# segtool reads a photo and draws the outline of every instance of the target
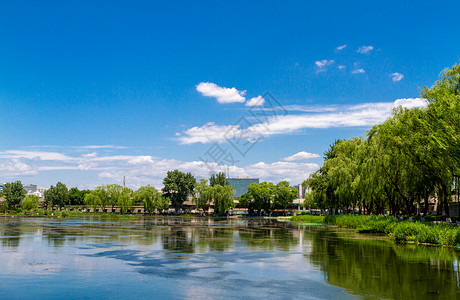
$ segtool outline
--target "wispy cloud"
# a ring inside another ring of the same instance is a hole
[[[343,65],[340,65],[339,64],[338,69],[344,69],[347,68]]]
[[[256,97],[252,98],[251,99],[247,101],[246,106],[260,106],[264,104],[265,103],[265,99],[261,96]]]
[[[52,145],[34,145],[32,146],[27,146],[30,148],[42,148],[67,149],[77,149],[81,150],[96,149],[116,149],[114,150],[123,149],[128,149],[129,147],[117,145],[93,145],[73,146]]]
[[[86,146],[74,146],[74,148],[83,149],[128,149],[128,147],[115,145],[88,145]]]
[[[374,47],[370,45],[368,46],[362,46],[358,48],[357,52],[363,54],[369,54],[374,48]]]
[[[233,137],[247,137],[248,139],[256,137],[255,135],[270,136],[293,133],[299,130],[317,128],[366,127],[382,122],[390,116],[393,108],[400,105],[408,108],[419,107],[423,107],[427,105],[425,100],[418,98],[410,98],[406,99],[399,99],[393,102],[387,102],[367,103],[355,105],[329,106],[322,107],[287,106],[287,110],[293,111],[296,110],[302,113],[274,117],[263,123],[258,123],[244,129],[238,126],[226,125],[217,125],[214,123],[208,123],[200,127],[195,127],[185,130],[178,139],[181,144],[208,143],[213,142],[225,142],[226,138],[230,139]]]
[[[0,176],[5,179],[17,180],[19,177],[44,176],[50,172],[61,172],[58,180],[66,182],[66,176],[72,178],[77,174],[96,174],[99,182],[91,182],[90,185],[114,182],[122,182],[124,175],[132,188],[137,188],[142,185],[152,184],[159,188],[162,188],[162,180],[168,171],[176,169],[191,173],[198,178],[208,177],[211,168],[217,171],[227,171],[227,167],[211,163],[206,164],[202,161],[183,161],[172,159],[156,159],[148,155],[141,155],[137,156],[123,155],[104,156],[94,152],[76,156],[70,156],[64,153],[51,152],[47,153],[43,152],[32,157],[29,153],[18,150],[9,150],[1,152],[0,161]],[[283,161],[268,163],[262,162],[246,165],[229,167],[231,176],[248,176],[276,182],[283,180],[287,180],[293,183],[299,183],[319,167],[316,163],[302,163]],[[85,185],[85,179],[83,175],[82,184]]]
[[[345,44],[337,47],[336,46],[336,50],[339,51],[340,51],[347,47],[347,45]]]
[[[397,82],[401,81],[404,77],[404,75],[400,73],[396,72],[389,75],[392,77],[393,82]]]
[[[361,68],[360,69],[356,69],[351,72],[353,74],[361,74],[365,73],[365,70]]]
[[[295,154],[285,158],[282,159],[285,161],[293,161],[306,160],[314,158],[319,158],[320,156],[320,155],[312,153],[306,152],[307,151],[302,151]]]
[[[323,72],[327,70],[327,67],[331,66],[334,62],[334,60],[330,60],[324,59],[325,60],[316,61],[315,64],[317,68],[317,72]]]
[[[210,97],[216,98],[218,103],[224,104],[229,103],[242,103],[246,100],[244,96],[247,91],[240,91],[233,87],[231,88],[221,87],[213,83],[209,82],[201,82],[196,86],[196,90],[205,96]]]

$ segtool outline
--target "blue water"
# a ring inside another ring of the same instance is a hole
[[[6,218],[0,220],[0,299],[76,299],[99,298],[120,299],[135,298],[172,299],[228,299],[232,298],[257,299],[344,299],[365,296],[377,299],[381,297],[392,298],[399,294],[386,294],[387,288],[371,290],[355,288],[344,280],[335,281],[334,277],[345,271],[350,279],[362,272],[359,259],[353,258],[355,269],[344,270],[343,264],[348,265],[348,259],[337,252],[341,240],[345,251],[359,251],[363,244],[360,240],[348,240],[344,234],[320,226],[300,227],[272,221],[256,220],[222,220],[167,218],[143,218],[135,220],[102,221],[96,218],[76,219],[58,219]],[[369,252],[384,251],[412,251],[394,249],[392,243],[381,242],[371,245]],[[439,279],[444,284],[456,284],[449,274]],[[458,288],[451,287],[447,296],[458,295]],[[381,262],[381,269],[381,274],[386,274],[385,264]],[[448,259],[448,265],[454,267],[455,259]],[[415,262],[423,267],[425,263]],[[401,258],[401,262],[411,266]]]

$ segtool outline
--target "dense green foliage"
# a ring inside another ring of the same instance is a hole
[[[35,195],[26,195],[22,201],[21,199],[20,206],[23,211],[24,210],[28,210],[37,209],[40,203],[39,202],[39,197]]]
[[[211,205],[214,204],[214,209],[215,213],[220,214],[226,213],[229,209],[233,207],[233,200],[232,196],[235,192],[232,186],[222,180],[216,181],[214,176],[214,185],[208,184],[208,180],[204,179],[199,180],[201,181],[196,185],[194,201],[198,209],[208,210]],[[214,174],[211,177],[209,182],[211,182],[213,178]],[[216,182],[224,183],[224,185],[221,185]]]
[[[24,188],[20,180],[15,182],[5,183],[5,184],[3,188],[3,194],[6,200],[7,205],[8,209],[16,209],[24,198],[27,192]]]
[[[292,217],[290,221],[296,223],[318,223],[331,224],[343,228],[355,229],[358,232],[364,233],[383,234],[392,236],[397,243],[413,243],[448,246],[460,246],[460,226],[445,223],[439,224],[435,224],[431,222],[400,220],[390,216],[362,215],[353,215],[335,215],[321,216],[303,215]]]
[[[66,185],[60,182],[59,182],[55,185],[57,186],[52,186],[47,190],[44,192],[45,200],[49,206],[56,206],[59,208],[63,207],[68,203],[69,199],[69,192]]]
[[[164,186],[163,191],[163,195],[165,198],[170,200],[177,213],[189,196],[193,195],[194,190],[196,185],[196,180],[194,176],[190,173],[184,173],[177,170],[172,171],[168,171],[166,176],[163,181]]]
[[[122,213],[126,213],[133,206],[133,202],[132,197],[133,191],[128,188],[124,188],[120,185],[114,184],[109,184],[103,185],[97,187],[93,190],[85,194],[84,199],[84,204],[90,206],[94,208],[99,208],[103,210],[108,206],[110,206],[113,212],[115,206],[119,206]]]
[[[216,174],[211,174],[209,181],[210,186],[215,187],[213,186],[219,185],[224,186],[229,185],[229,182],[227,181],[225,173],[221,172]]]
[[[381,124],[374,126],[367,134],[366,138],[354,138],[336,141],[326,153],[323,166],[304,182],[304,186],[312,189],[312,193],[307,196],[305,203],[307,207],[327,209],[333,212],[340,210],[347,212],[353,210],[365,211],[381,214],[388,209],[393,216],[399,214],[412,215],[416,213],[415,204],[424,201],[423,210],[425,216],[428,210],[428,197],[436,195],[439,201],[438,213],[449,213],[448,203],[451,201],[452,189],[457,184],[460,174],[460,90],[460,65],[455,65],[450,69],[444,70],[439,81],[431,88],[425,87],[421,90],[421,98],[426,99],[428,104],[426,108],[395,108],[391,117]]]
[[[151,214],[155,213],[156,211],[160,212],[167,209],[169,206],[169,202],[166,198],[162,197],[161,193],[153,187],[149,185],[139,188],[134,194],[134,201],[137,203],[142,203],[143,206],[146,213]]]
[[[274,209],[283,209],[289,206],[297,196],[297,191],[294,187],[290,187],[288,182],[282,181],[275,185],[270,182],[253,183],[248,186],[248,192],[244,194],[240,197],[240,204],[247,207],[251,214],[254,212],[260,213],[263,211],[267,213]]]
[[[78,188],[74,187],[69,190],[69,200],[68,204],[71,205],[83,205],[84,203],[84,199],[86,194],[90,192],[89,190],[79,190]]]

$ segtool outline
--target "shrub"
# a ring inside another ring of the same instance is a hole
[[[388,234],[392,233],[394,229],[397,224],[397,222],[394,218],[390,217],[387,217],[380,216],[376,217],[372,217],[365,223],[358,226],[357,231],[363,233],[372,233],[377,234],[375,233],[384,234]]]
[[[414,241],[416,240],[416,236],[424,229],[426,230],[427,225],[422,224],[417,222],[399,222],[396,226],[394,230],[394,237],[396,242],[401,243],[401,242]]]
[[[335,216],[335,218],[331,218],[331,221],[334,221],[334,223],[331,222],[331,223],[343,228],[351,228],[355,229],[359,227],[361,225],[365,224],[371,217],[367,215],[337,215],[339,216]]]
[[[420,229],[416,237],[416,241],[419,243],[437,244],[441,244],[438,232],[436,228],[424,224],[420,224]]]

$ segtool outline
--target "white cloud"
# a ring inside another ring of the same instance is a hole
[[[361,68],[362,69],[357,69],[352,71],[351,73],[354,74],[361,74],[365,73],[365,70]]]
[[[343,65],[340,65],[339,64],[338,69],[344,69],[347,68]]]
[[[19,150],[8,150],[6,151],[0,152],[0,159],[3,158],[23,158],[32,160],[37,159],[47,161],[47,160],[62,161],[74,161],[74,158],[58,152],[33,151]]]
[[[9,180],[16,180],[21,176],[27,176],[28,181],[35,182],[30,176],[48,177],[53,176],[48,174],[61,174],[51,180],[50,184],[54,184],[57,180],[65,182],[76,177],[82,177],[78,185],[89,187],[105,183],[122,182],[124,175],[130,187],[137,188],[142,185],[151,184],[158,188],[162,188],[162,181],[167,172],[176,169],[186,172],[190,172],[198,178],[208,177],[212,168],[216,171],[227,171],[227,167],[211,163],[206,164],[201,160],[183,161],[172,159],[156,159],[148,155],[124,155],[102,156],[98,153],[88,153],[88,155],[80,155],[70,156],[66,154],[53,152],[53,156],[58,160],[51,160],[51,156],[41,155],[47,159],[43,160],[36,157],[32,160],[21,156],[0,158],[0,177]],[[246,165],[229,167],[230,175],[236,177],[253,177],[258,178],[262,181],[270,181],[277,182],[285,179],[293,184],[300,183],[320,166],[313,163],[279,161],[270,163],[262,162]],[[19,153],[19,150],[9,150],[8,153]],[[69,157],[69,161],[63,161],[60,157]],[[88,179],[90,174],[92,179],[88,186]]]
[[[225,142],[225,137],[230,138],[234,136],[250,139],[260,136],[270,136],[284,134],[289,134],[303,129],[316,128],[365,127],[369,127],[373,125],[384,121],[390,116],[393,108],[400,105],[407,108],[421,107],[425,107],[427,104],[425,100],[417,98],[410,98],[406,99],[399,99],[393,102],[363,103],[365,104],[335,106],[315,107],[310,108],[305,106],[287,106],[287,111],[298,111],[302,113],[274,116],[264,123],[255,124],[245,129],[236,126],[228,125],[216,125],[213,123],[208,123],[200,127],[194,127],[185,131],[178,139],[182,144],[207,143],[214,142]]]
[[[32,166],[26,162],[20,159],[15,158],[11,158],[9,159],[0,159],[0,175],[3,177],[26,176],[31,175],[35,175],[37,174],[37,170],[32,167],[34,166]]]
[[[285,161],[291,161],[306,160],[314,158],[319,158],[320,156],[320,155],[303,151],[302,151],[295,154],[285,158],[282,159]]]
[[[399,99],[394,102],[394,107],[402,106],[402,107],[410,109],[414,108],[425,107],[428,105],[428,101],[426,99],[418,98],[401,98],[403,99]]]
[[[329,60],[323,59],[325,60],[316,61],[315,64],[317,67],[317,72],[323,72],[327,70],[327,66],[328,67],[334,63],[334,60]]]
[[[246,104],[246,106],[260,106],[264,104],[265,103],[265,99],[261,96],[258,96],[258,97],[251,98]]]
[[[335,49],[338,51],[340,51],[347,47],[347,45],[345,44],[340,46],[339,46]]]
[[[244,96],[247,91],[240,91],[235,88],[229,88],[221,87],[213,83],[207,82],[201,82],[196,86],[196,90],[205,96],[209,97],[213,97],[217,99],[218,103],[224,104],[225,103],[242,103],[246,100]]]
[[[374,48],[374,47],[370,45],[368,46],[361,46],[357,51],[358,53],[365,54],[369,54]]]
[[[212,122],[210,122],[200,127],[196,126],[186,130],[183,133],[178,139],[182,144],[204,143],[215,142],[213,141],[221,142],[225,140],[224,135],[235,127],[232,125],[223,125],[225,126],[217,125]]]
[[[389,75],[392,77],[393,82],[398,82],[404,78],[404,75],[400,73],[396,72]]]

